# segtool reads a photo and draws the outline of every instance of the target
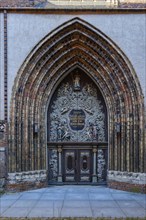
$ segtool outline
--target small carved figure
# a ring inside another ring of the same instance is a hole
[[[62,139],[65,140],[70,140],[70,133],[67,131],[66,131],[63,136]]]
[[[87,84],[87,90],[90,95],[92,91],[91,85],[89,84]]]
[[[76,90],[80,90],[80,76],[78,75],[76,75],[74,81],[74,89]]]
[[[89,125],[87,129],[88,140],[91,140],[89,141],[94,140],[94,141],[97,140],[97,129],[96,125],[91,123],[90,121],[89,124]]]
[[[69,87],[69,83],[66,83],[64,86],[64,93],[67,94],[68,92]]]
[[[60,123],[57,129],[57,140],[62,140],[62,127]]]
[[[68,110],[69,112],[69,106],[68,101],[69,100],[65,99],[62,101],[61,108],[62,106],[61,111],[62,115],[63,114],[67,112]]]
[[[87,130],[88,140],[91,141],[92,139],[92,125],[89,121],[89,127],[88,125]]]
[[[92,136],[93,140],[97,140],[97,129],[95,124],[93,124],[92,129]]]

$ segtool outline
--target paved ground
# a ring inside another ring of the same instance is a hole
[[[0,199],[0,216],[3,217],[146,217],[146,195],[134,193],[130,193],[122,191],[110,189],[106,187],[96,186],[53,186],[51,187],[18,193],[8,194],[4,194]]]

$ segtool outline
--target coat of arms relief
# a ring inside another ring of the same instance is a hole
[[[76,74],[73,79],[62,83],[57,91],[56,95],[52,102],[51,107],[50,120],[50,141],[54,142],[59,141],[64,141],[85,142],[89,141],[89,142],[93,141],[104,142],[106,138],[105,131],[106,122],[105,121],[105,116],[104,107],[102,102],[100,98],[100,95],[97,89],[95,84],[90,80],[85,82],[83,76]]]

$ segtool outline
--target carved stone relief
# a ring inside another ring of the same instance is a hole
[[[49,151],[49,180],[57,182],[58,170],[58,163],[57,150],[55,149],[53,149]]]
[[[104,142],[106,138],[105,131],[106,124],[105,119],[105,114],[103,110],[104,108],[103,104],[99,96],[99,94],[95,85],[91,80],[84,82],[82,77],[79,75],[75,75],[74,79],[61,84],[56,94],[56,96],[53,100],[51,104],[50,118],[49,139],[51,141],[79,141],[83,142],[90,141],[95,141]],[[82,85],[79,83],[82,82]]]
[[[104,150],[102,149],[98,149],[97,158],[97,170],[98,182],[104,182],[104,175],[106,163],[105,155],[104,154]]]

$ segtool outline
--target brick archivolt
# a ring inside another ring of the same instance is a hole
[[[129,61],[119,48],[106,36],[101,32],[82,20],[75,18],[59,27],[45,37],[31,52],[24,62],[19,71],[15,80],[12,96],[11,103],[10,132],[9,141],[9,172],[19,172],[23,171],[47,169],[46,155],[47,141],[47,120],[46,118],[49,101],[59,82],[72,70],[77,67],[80,68],[93,79],[103,94],[108,110],[109,132],[108,136],[109,160],[109,170],[116,170],[134,172],[144,172],[144,108],[142,91],[137,77]],[[36,135],[34,132],[34,124],[38,125],[39,131]],[[120,132],[116,129],[120,125]]]

